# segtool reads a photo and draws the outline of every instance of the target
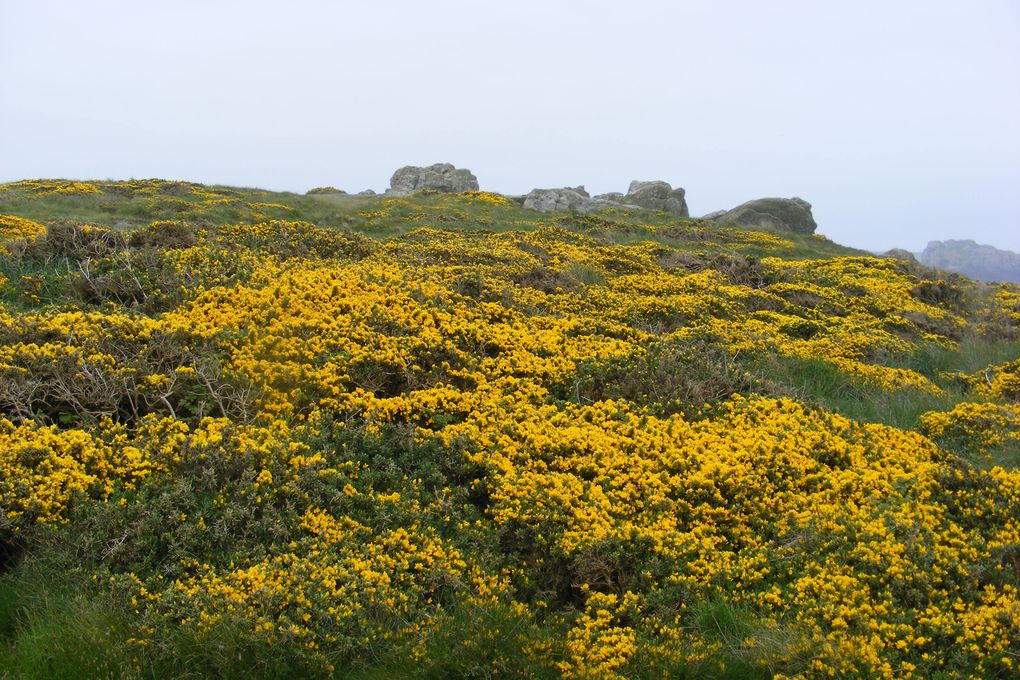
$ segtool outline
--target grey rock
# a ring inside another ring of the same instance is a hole
[[[544,212],[558,212],[571,211],[583,213],[587,213],[601,208],[601,203],[592,199],[583,186],[573,188],[543,189],[534,189],[524,197],[523,208]]]
[[[894,248],[887,251],[882,255],[883,257],[909,261],[910,262],[916,262],[918,261],[915,255],[909,251],[901,248]]]
[[[642,207],[635,204],[625,202],[625,199],[619,199],[612,195],[597,195],[592,200],[596,210],[600,210],[608,208],[638,209]]]
[[[714,219],[718,221],[759,228],[770,228],[804,234],[810,234],[815,232],[817,225],[811,213],[811,205],[802,199],[795,197],[791,199],[777,198],[761,198],[744,203]]]
[[[367,189],[362,191],[357,194],[359,196],[373,196],[377,195],[375,191],[371,189]]]
[[[525,196],[523,204],[525,208],[546,212],[569,211],[588,213],[610,208],[638,209],[643,208],[664,211],[685,217],[689,215],[682,188],[673,189],[667,182],[640,182],[636,181],[631,183],[628,193],[610,192],[592,197],[583,186],[548,189],[536,189]]]
[[[700,219],[710,221],[717,221],[726,214],[727,210],[717,210],[704,215],[699,218]]]
[[[390,182],[390,188],[386,193],[392,196],[407,196],[421,190],[433,190],[446,193],[457,193],[479,189],[478,180],[470,170],[458,168],[448,163],[439,163],[426,167],[406,166],[399,169],[392,176]]]
[[[924,265],[962,274],[986,282],[1009,282],[1020,283],[1020,254],[1006,250],[968,240],[931,241],[917,259]]]
[[[663,181],[641,181],[635,180],[630,183],[625,199],[627,203],[654,210],[668,212],[683,217],[688,217],[689,213],[685,198],[685,190],[679,187],[675,189],[668,183]]]

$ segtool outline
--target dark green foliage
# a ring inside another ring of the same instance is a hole
[[[296,258],[306,258],[352,260],[360,259],[372,253],[378,244],[362,235],[343,229],[324,228],[305,222],[281,221],[259,223],[250,229],[238,228],[213,229],[210,234],[210,241],[229,250],[241,247],[265,254],[275,255],[281,259]]]
[[[459,678],[483,680],[494,677],[551,679],[561,677],[555,666],[556,659],[529,652],[529,648],[550,638],[554,624],[541,625],[504,605],[485,606],[466,604],[452,607],[429,640],[423,660],[413,660],[406,651],[393,655],[382,664],[353,674],[356,679],[382,678],[436,680]]]
[[[652,344],[646,352],[625,359],[589,363],[579,367],[576,377],[571,383],[562,385],[555,392],[560,398],[585,403],[609,399],[625,399],[649,407],[654,413],[665,414],[684,412],[692,416],[706,403],[718,402],[735,393],[770,392],[772,388],[756,378],[733,356],[720,346],[705,342],[678,343],[672,340]]]
[[[128,235],[128,244],[134,249],[151,248],[160,250],[186,248],[195,245],[199,240],[199,230],[187,223],[178,221],[154,221],[147,226],[133,231]]]

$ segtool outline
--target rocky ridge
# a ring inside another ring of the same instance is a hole
[[[627,193],[613,192],[592,196],[584,186],[534,189],[519,199],[525,208],[542,212],[574,212],[586,214],[610,208],[645,209],[660,211],[683,217],[690,217],[684,189],[660,180],[643,181],[635,180],[630,183]],[[722,210],[704,215],[701,219],[758,228],[768,228],[806,234],[814,233],[817,227],[808,202],[799,198],[761,198],[746,202],[730,210]],[[426,167],[406,166],[397,170],[391,178],[387,196],[402,197],[424,190],[451,193],[480,190],[477,178],[469,169],[455,167],[449,163],[438,163]]]
[[[815,233],[817,226],[812,214],[810,203],[798,197],[788,199],[784,198],[763,198],[751,200],[727,211],[718,211],[704,215],[702,219],[750,227],[775,229],[805,234]]]

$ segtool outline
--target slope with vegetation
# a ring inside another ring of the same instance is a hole
[[[1020,665],[1020,459],[1020,286],[988,286],[900,260],[871,258],[814,235],[755,231],[639,210],[543,216],[491,192],[387,198],[283,194],[155,180],[92,183],[39,180],[0,185],[0,673],[12,677],[828,677],[1008,677]]]

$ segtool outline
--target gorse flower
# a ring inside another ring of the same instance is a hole
[[[0,359],[0,532],[22,535],[99,511],[125,535],[103,542],[101,570],[129,586],[136,647],[152,650],[180,631],[211,641],[226,626],[260,645],[295,645],[321,675],[391,644],[424,664],[464,612],[485,612],[463,646],[505,671],[514,644],[523,658],[574,679],[669,675],[679,667],[714,672],[734,658],[751,670],[807,677],[1005,676],[1015,671],[1020,629],[1014,562],[1020,538],[1020,471],[963,465],[956,456],[1020,444],[1017,360],[957,376],[958,388],[907,361],[923,350],[953,351],[966,332],[1013,333],[1020,322],[1016,289],[992,288],[976,313],[925,298],[922,276],[894,260],[857,256],[795,259],[796,237],[689,222],[639,225],[613,213],[529,222],[506,197],[484,192],[377,201],[351,216],[367,229],[386,224],[398,235],[385,239],[265,215],[298,212],[284,200],[230,189],[148,180],[112,184],[38,181],[3,185],[6,193],[125,196],[180,215],[122,237],[93,226],[58,244],[41,223],[0,215],[0,242],[59,248],[62,270],[1,250]],[[923,399],[969,399],[921,416],[914,431],[855,421],[800,400],[753,373],[766,360],[818,362],[851,385]],[[698,604],[724,602],[753,621],[707,624]],[[588,381],[621,382],[640,369],[662,382],[588,390]],[[704,392],[681,389],[715,366],[718,385]],[[191,222],[216,210],[237,210],[237,223]],[[443,228],[469,218],[507,231]],[[497,614],[517,623],[496,637]]]

